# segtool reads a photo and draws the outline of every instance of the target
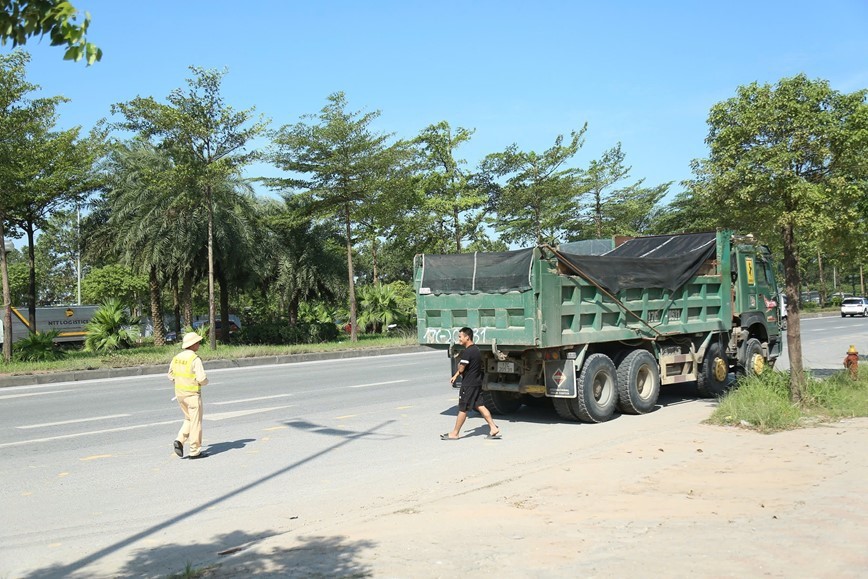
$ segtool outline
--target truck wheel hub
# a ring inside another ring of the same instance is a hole
[[[722,382],[726,379],[728,373],[728,369],[726,364],[724,360],[720,358],[715,358],[713,366],[713,370],[714,376],[717,381]]]
[[[765,366],[765,362],[764,358],[760,355],[754,355],[752,361],[752,367],[754,375],[759,375],[763,373]]]

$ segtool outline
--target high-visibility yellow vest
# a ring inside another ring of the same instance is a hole
[[[178,390],[196,392],[200,391],[200,386],[193,370],[193,363],[198,357],[196,353],[191,350],[184,350],[175,356],[172,361],[170,367],[170,371],[174,378],[175,388]]]

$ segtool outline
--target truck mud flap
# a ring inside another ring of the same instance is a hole
[[[560,360],[545,360],[544,365],[546,396],[556,398],[575,398],[577,394],[576,385],[576,359],[562,359]]]

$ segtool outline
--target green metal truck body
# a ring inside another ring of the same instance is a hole
[[[610,257],[623,242],[651,243],[650,255],[658,248],[685,240],[680,236],[613,239],[611,251],[602,256],[582,257],[544,245],[526,251],[510,280],[503,284],[504,272],[497,269],[498,259],[519,259],[511,254],[466,254],[437,261],[434,256],[417,256],[414,266],[419,343],[448,351],[452,359],[457,353],[457,331],[464,326],[474,329],[474,341],[484,353],[486,404],[497,413],[511,412],[532,397],[546,396],[555,399],[555,407],[564,418],[597,422],[607,419],[618,407],[623,412],[642,413],[653,409],[660,385],[696,380],[703,394],[719,395],[730,385],[729,372],[758,373],[774,363],[782,348],[777,295],[769,250],[752,239],[721,231],[707,235],[707,249],[700,263],[693,264],[682,281],[665,280],[671,288],[643,284],[647,265],[663,276],[684,264],[677,254],[668,256],[669,261],[637,255],[628,258]],[[450,281],[448,268],[453,268],[462,279]],[[498,291],[476,290],[476,286],[487,284]],[[518,275],[527,263],[527,281]],[[591,275],[591,266],[608,279]],[[684,259],[695,259],[696,252],[684,254]],[[429,288],[432,279],[440,291]]]

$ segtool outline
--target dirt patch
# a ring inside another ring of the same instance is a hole
[[[865,449],[868,442],[868,419],[850,419],[841,422],[771,435],[699,424],[623,439],[595,450],[552,455],[541,462],[527,463],[519,474],[467,475],[453,491],[425,492],[423,480],[414,500],[405,492],[369,509],[349,509],[340,520],[324,519],[305,528],[261,543],[234,559],[225,560],[213,576],[242,577],[255,570],[258,575],[313,576],[451,577],[460,576],[537,577],[563,576],[859,577],[868,574],[868,466]],[[313,535],[339,538],[328,543],[331,553],[313,547]],[[362,546],[340,558],[339,568],[328,564],[335,553],[350,545]],[[469,463],[462,466],[468,473],[474,465]]]

